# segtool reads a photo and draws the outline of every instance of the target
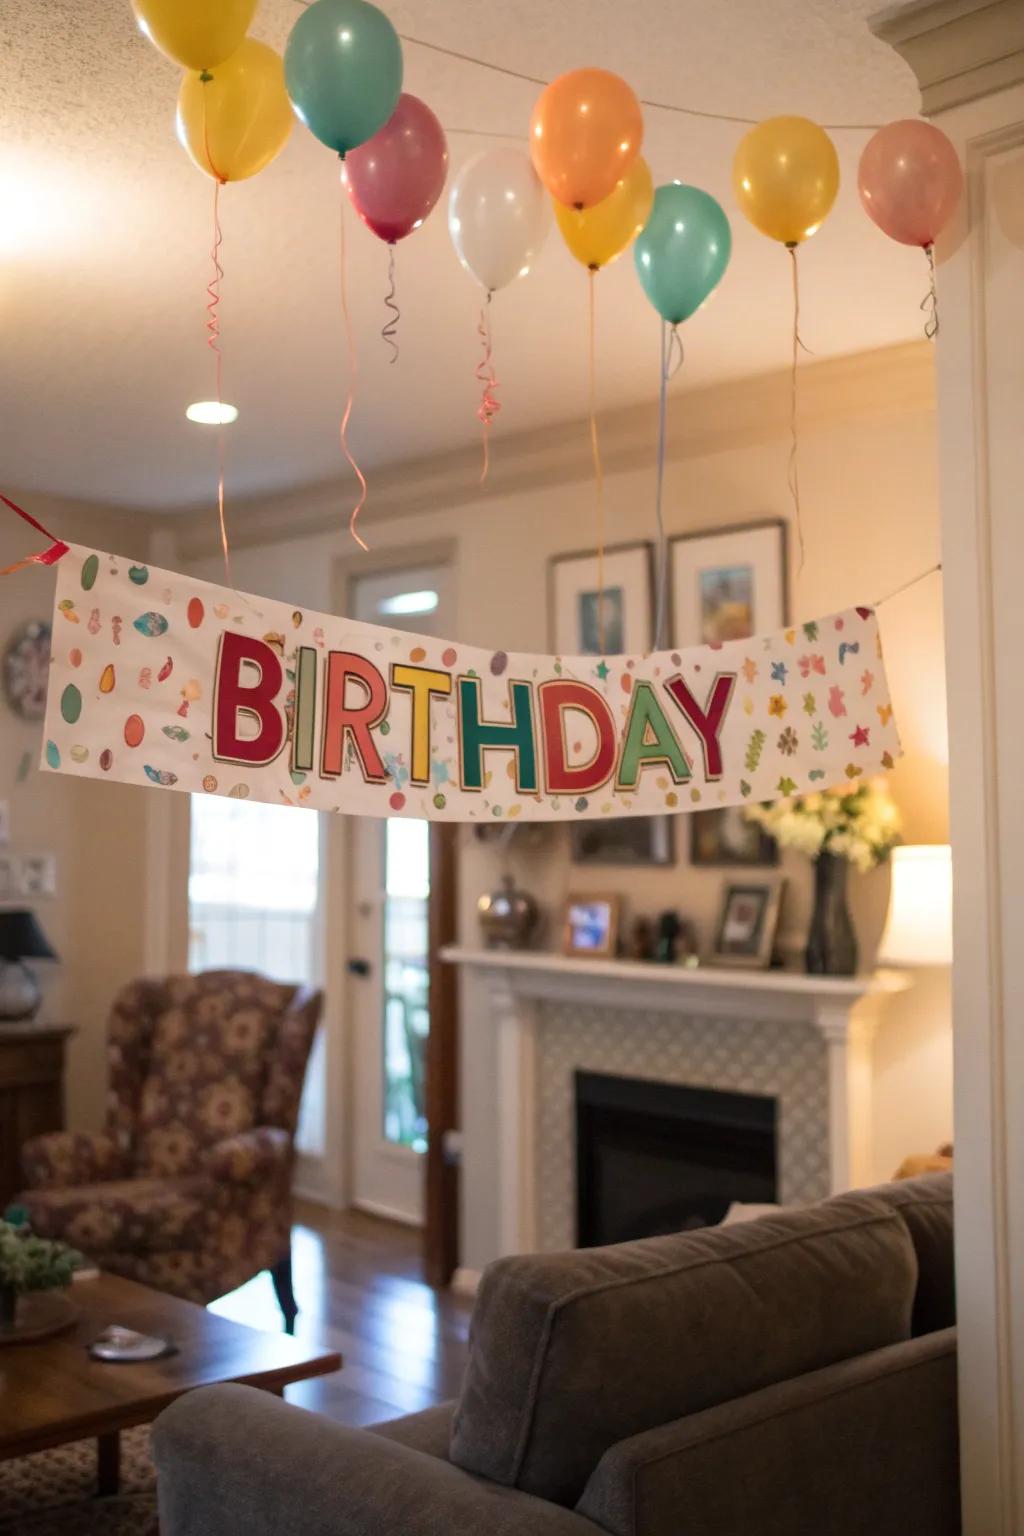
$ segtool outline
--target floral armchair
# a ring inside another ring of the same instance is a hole
[[[271,1272],[288,1331],[293,1329],[296,1309],[290,1276],[291,1184],[295,1130],[307,1061],[322,1005],[322,995],[244,972],[212,971],[199,975],[133,982],[116,997],[109,1024],[108,1053],[110,1077],[105,1132],[98,1136],[59,1132],[29,1140],[21,1151],[27,1188],[19,1198],[37,1235],[66,1240],[107,1270],[203,1304],[236,1287],[267,1267]]]

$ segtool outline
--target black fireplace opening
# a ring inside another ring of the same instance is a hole
[[[777,1102],[771,1097],[584,1072],[575,1073],[577,1173],[577,1242],[580,1247],[603,1245],[719,1224],[734,1201],[754,1203],[777,1202]]]

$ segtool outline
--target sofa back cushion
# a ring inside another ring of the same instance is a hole
[[[453,1426],[451,1459],[464,1469],[564,1505],[574,1505],[603,1453],[621,1439],[789,1378],[909,1337],[918,1262],[905,1224],[886,1202],[853,1196],[727,1228],[712,1228],[609,1247],[499,1260],[484,1275],[473,1318],[469,1366]]]
[[[919,1276],[912,1321],[912,1332],[916,1336],[952,1327],[956,1321],[954,1254],[953,1176],[949,1173],[938,1173],[893,1183],[865,1192],[884,1201],[901,1216],[908,1228],[917,1255]]]
[[[151,1016],[139,1020],[139,1049],[142,1056],[134,1139],[134,1162],[137,1173],[171,1177],[195,1170],[207,1147],[264,1122],[263,1100],[282,1018],[296,989],[241,972],[209,972],[202,975],[168,978],[151,1004]]]

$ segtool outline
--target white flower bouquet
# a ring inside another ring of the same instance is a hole
[[[839,788],[749,807],[745,811],[746,818],[760,826],[783,847],[793,848],[814,860],[825,852],[845,859],[859,871],[866,872],[887,858],[894,845],[900,841],[901,824],[898,810],[891,799],[884,779],[862,780],[855,788]]]

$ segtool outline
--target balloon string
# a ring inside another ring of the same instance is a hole
[[[356,543],[366,552],[369,547],[358,532],[358,518],[366,502],[368,489],[365,477],[350,448],[348,440],[348,428],[354,404],[357,379],[357,356],[354,332],[348,298],[347,271],[347,244],[345,210],[346,194],[343,174],[340,183],[340,293],[349,362],[349,386],[346,404],[340,425],[340,440],[342,451],[360,483],[360,494],[350,516],[349,531]]]
[[[58,540],[34,517],[1,492],[0,501],[36,531],[52,541],[46,550],[30,555],[0,570],[0,576],[16,573],[34,563],[49,566],[55,564],[69,551],[69,546],[62,541]]]
[[[605,543],[604,475],[598,436],[597,413],[596,333],[594,269],[588,269],[588,349],[589,401],[589,425],[594,475],[597,522],[598,606],[598,631],[599,649],[603,655],[605,647]]]
[[[400,309],[396,301],[396,290],[395,269],[396,255],[394,242],[390,242],[388,248],[388,276],[389,288],[384,300],[385,307],[393,313],[381,330],[382,338],[391,349],[392,355],[388,361],[393,365],[399,358],[399,346],[396,338],[398,324],[401,317]]]
[[[207,287],[207,343],[215,357],[215,382],[218,411],[218,519],[227,585],[232,586],[229,549],[225,513],[225,424],[223,417],[222,356],[219,309],[221,301],[221,282],[225,273],[220,261],[220,254],[223,238],[219,215],[220,190],[225,181],[215,167],[211,156],[208,129],[206,86],[211,78],[204,70],[202,77],[204,89],[202,95],[204,148],[206,160],[214,178],[213,221],[213,234],[211,251],[212,275]]]
[[[482,306],[477,330],[482,343],[483,353],[475,372],[475,377],[482,387],[482,397],[476,413],[482,427],[483,460],[480,484],[487,479],[489,468],[489,436],[492,423],[501,408],[502,401],[497,399],[496,391],[500,386],[494,369],[492,357],[492,334],[490,310],[493,293],[490,289]]]
[[[929,288],[919,307],[925,316],[924,333],[926,338],[931,341],[935,340],[939,332],[939,318],[934,246],[930,243],[924,247],[929,269]]]
[[[213,207],[213,243],[211,249],[213,273],[206,290],[209,296],[207,330],[207,342],[215,356],[215,382],[218,411],[218,518],[227,586],[232,586],[230,559],[225,512],[225,424],[223,414],[223,360],[220,339],[220,320],[218,311],[221,300],[220,286],[225,272],[219,259],[223,238],[219,215],[220,180],[215,180]]]
[[[799,351],[803,344],[800,337],[800,307],[799,274],[796,245],[788,245],[788,249],[791,260],[793,293],[793,317],[790,380],[790,449],[788,467],[788,483],[794,510],[799,552],[798,577],[803,572],[805,560],[805,546],[800,499],[798,449],[798,363]]]
[[[656,497],[657,551],[656,598],[656,613],[654,643],[655,650],[663,649],[667,599],[668,547],[663,514],[663,493],[666,450],[667,399],[668,383],[683,362],[683,346],[677,327],[663,320],[661,324],[661,352]],[[673,355],[678,347],[678,357],[673,367]]]

